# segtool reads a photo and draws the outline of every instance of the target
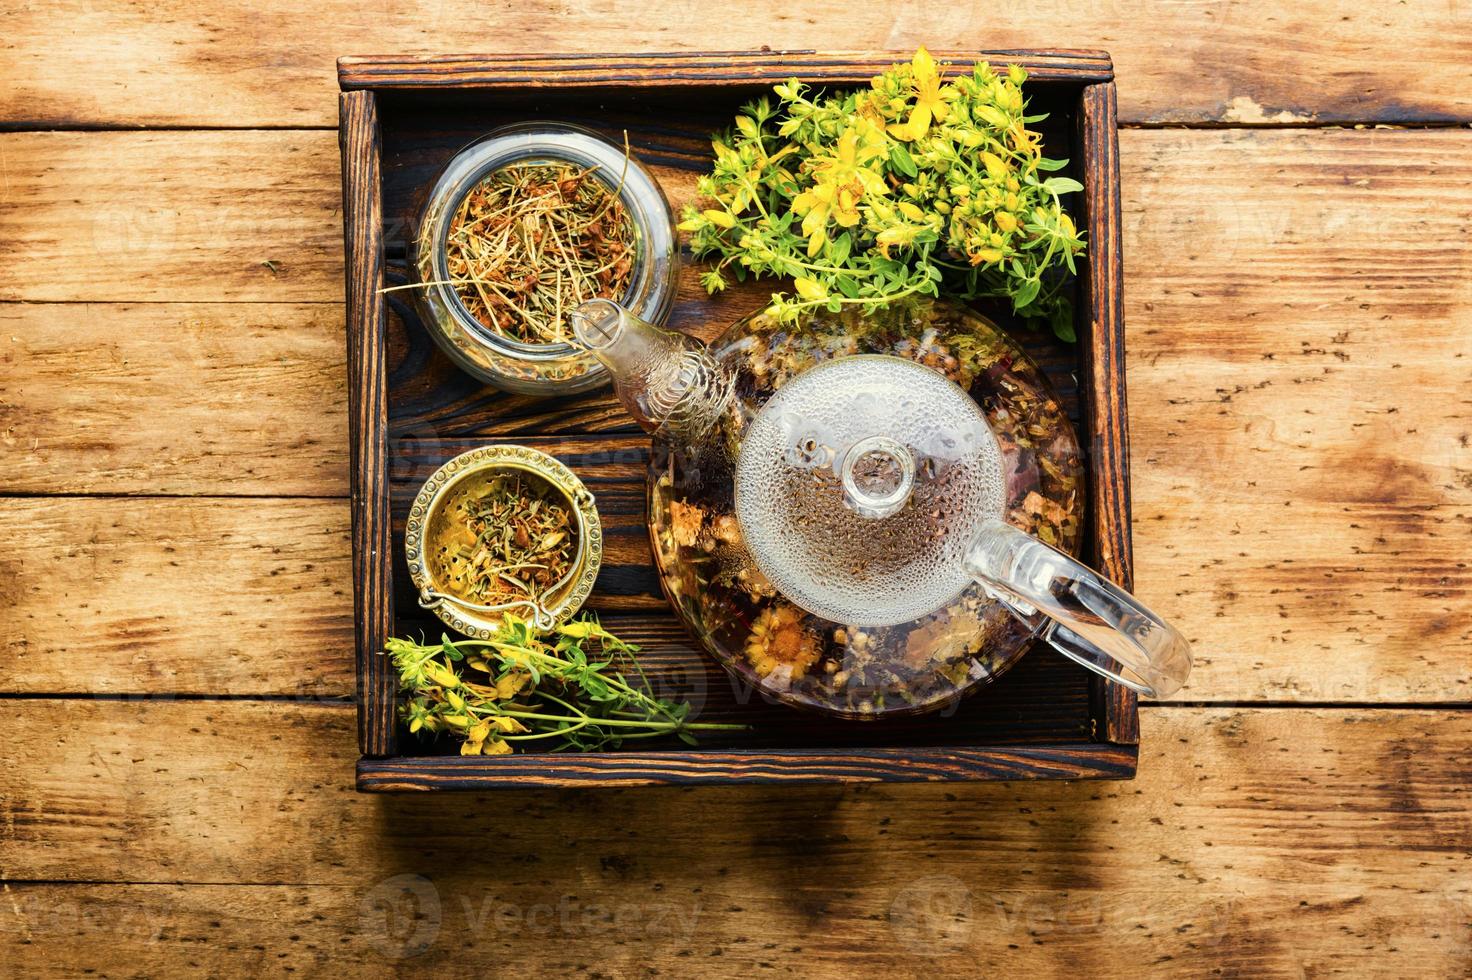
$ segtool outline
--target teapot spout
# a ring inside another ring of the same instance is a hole
[[[718,364],[701,341],[643,320],[612,301],[596,299],[582,303],[569,317],[576,339],[606,366],[614,382],[616,394],[627,411],[645,431],[694,442],[705,435],[730,401],[732,386],[730,373]]]

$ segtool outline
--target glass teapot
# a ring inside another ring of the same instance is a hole
[[[846,717],[870,719],[938,710],[1002,673],[1039,637],[1092,670],[1149,696],[1166,696],[1181,688],[1191,668],[1185,638],[1126,592],[1074,559],[1082,523],[1083,477],[1076,435],[1045,375],[1008,336],[969,308],[943,301],[912,302],[873,314],[812,312],[790,325],[761,312],[741,320],[710,345],[641,320],[609,300],[591,300],[570,317],[578,340],[608,367],[622,404],[653,438],[648,487],[651,540],[661,582],[673,607],[696,638],[733,674],[781,701]]]

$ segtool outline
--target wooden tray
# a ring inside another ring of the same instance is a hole
[[[381,294],[381,287],[406,282],[405,236],[423,187],[461,146],[499,124],[542,117],[581,123],[620,139],[623,130],[677,208],[694,197],[695,177],[708,168],[709,134],[728,125],[740,104],[789,76],[828,86],[861,84],[905,54],[761,53],[341,59],[339,63],[352,457],[352,514],[360,743],[357,788],[374,790],[727,782],[1127,778],[1136,770],[1137,717],[1135,699],[1039,645],[1004,676],[944,716],[870,724],[830,720],[767,702],[738,686],[688,639],[664,601],[652,564],[645,524],[643,476],[648,440],[624,415],[608,390],[549,401],[499,393],[458,372],[430,341],[403,293]],[[392,667],[380,653],[387,636],[444,630],[418,609],[402,553],[404,515],[421,482],[446,459],[470,447],[513,441],[547,450],[571,466],[594,492],[605,523],[605,562],[590,606],[620,635],[640,645],[660,692],[691,698],[704,720],[742,720],[752,731],[699,745],[594,754],[459,757],[398,729]],[[1033,107],[1053,114],[1044,127],[1052,156],[1067,155],[1085,188],[1074,208],[1091,246],[1080,276],[1076,347],[1018,331],[1067,402],[1084,444],[1089,481],[1089,523],[1084,558],[1128,588],[1131,578],[1115,92],[1108,55],[1070,50],[938,53],[961,67],[979,60],[1027,67]],[[748,284],[709,300],[687,255],[672,325],[708,339],[766,300],[772,283]]]

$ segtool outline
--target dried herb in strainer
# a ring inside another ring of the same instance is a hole
[[[525,599],[536,600],[564,578],[576,559],[577,546],[575,518],[565,501],[543,481],[512,471],[494,474],[483,481],[466,481],[445,503],[440,520],[432,530],[427,550],[436,580],[455,595],[472,603],[494,605]]]

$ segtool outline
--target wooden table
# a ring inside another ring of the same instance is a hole
[[[0,64],[0,442],[0,597],[7,749],[0,775],[0,964],[25,975],[468,972],[485,975],[1046,974],[1137,976],[1148,965],[1183,973],[1464,975],[1472,970],[1472,602],[1472,14],[1453,3],[1212,2],[1019,4],[749,3],[742,9],[691,2],[504,4],[299,2],[209,8],[184,0],[9,5]],[[1100,46],[1116,57],[1122,121],[1137,587],[1197,645],[1198,672],[1175,702],[1143,708],[1140,778],[1124,783],[701,789],[378,798],[355,795],[340,210],[333,58],[343,53],[788,47],[909,49],[921,41],[948,47]]]

